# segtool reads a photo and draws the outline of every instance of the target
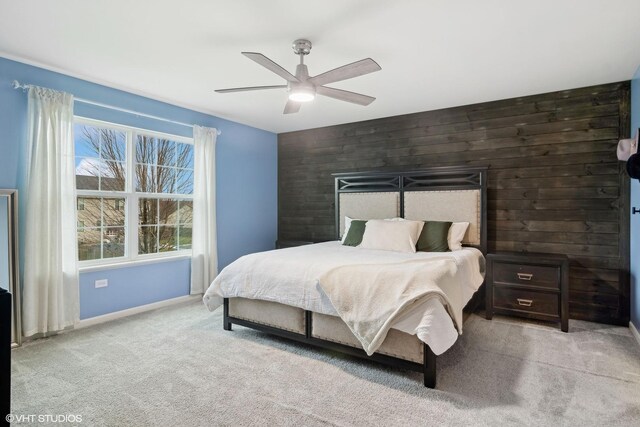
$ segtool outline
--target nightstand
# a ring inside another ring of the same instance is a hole
[[[569,268],[568,258],[562,255],[529,253],[495,253],[487,255],[486,300],[486,318],[491,319],[494,313],[517,316],[548,321],[560,322],[562,332],[568,332],[568,300]]]

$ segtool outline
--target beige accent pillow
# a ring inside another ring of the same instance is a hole
[[[351,223],[352,218],[345,216],[344,223],[344,231],[341,238],[341,242],[344,243],[344,239],[345,240],[349,230]]]
[[[449,230],[448,237],[448,245],[450,250],[453,251],[462,250],[462,241],[464,238],[466,231],[469,226],[469,222],[453,222]]]
[[[400,221],[378,220],[368,220],[366,226],[362,241],[358,247],[361,248],[415,253],[417,241],[424,224],[422,221],[414,221],[408,220]]]

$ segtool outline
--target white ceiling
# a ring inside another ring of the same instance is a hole
[[[0,56],[9,57],[278,133],[370,119],[630,79],[640,63],[640,0],[455,0],[403,0],[314,0],[269,1],[173,0],[0,0]],[[298,60],[290,46],[295,38],[309,38],[314,48],[306,60],[311,76],[369,56],[379,63],[383,71],[329,85],[377,97],[367,108],[323,97],[303,106],[299,114],[282,115],[287,93],[283,90],[222,94],[213,93],[214,88],[281,84],[285,81],[241,55],[241,51],[261,52],[293,73]]]

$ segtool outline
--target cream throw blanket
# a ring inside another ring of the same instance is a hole
[[[403,262],[376,265],[368,264],[339,266],[328,271],[319,278],[319,285],[330,300],[336,311],[362,345],[367,354],[371,355],[379,348],[395,320],[414,306],[432,298],[438,298],[447,310],[461,334],[463,302],[462,287],[454,278],[458,265],[452,260],[441,260],[425,263],[422,259]]]

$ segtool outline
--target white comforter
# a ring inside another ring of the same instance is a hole
[[[338,267],[363,264],[380,264],[404,262],[410,260],[423,260],[427,263],[436,260],[453,260],[456,267],[452,275],[461,288],[462,304],[466,304],[484,280],[484,259],[480,251],[472,248],[465,248],[459,251],[440,253],[419,252],[414,254],[356,248],[344,246],[337,241],[252,254],[240,258],[222,270],[205,293],[203,301],[211,312],[220,306],[224,297],[239,297],[277,302],[325,314],[337,316],[337,312],[319,285],[318,279],[324,274]],[[393,321],[392,328],[415,335],[429,346],[435,354],[441,354],[455,342],[462,325],[455,325],[440,299],[428,299],[404,312]]]

